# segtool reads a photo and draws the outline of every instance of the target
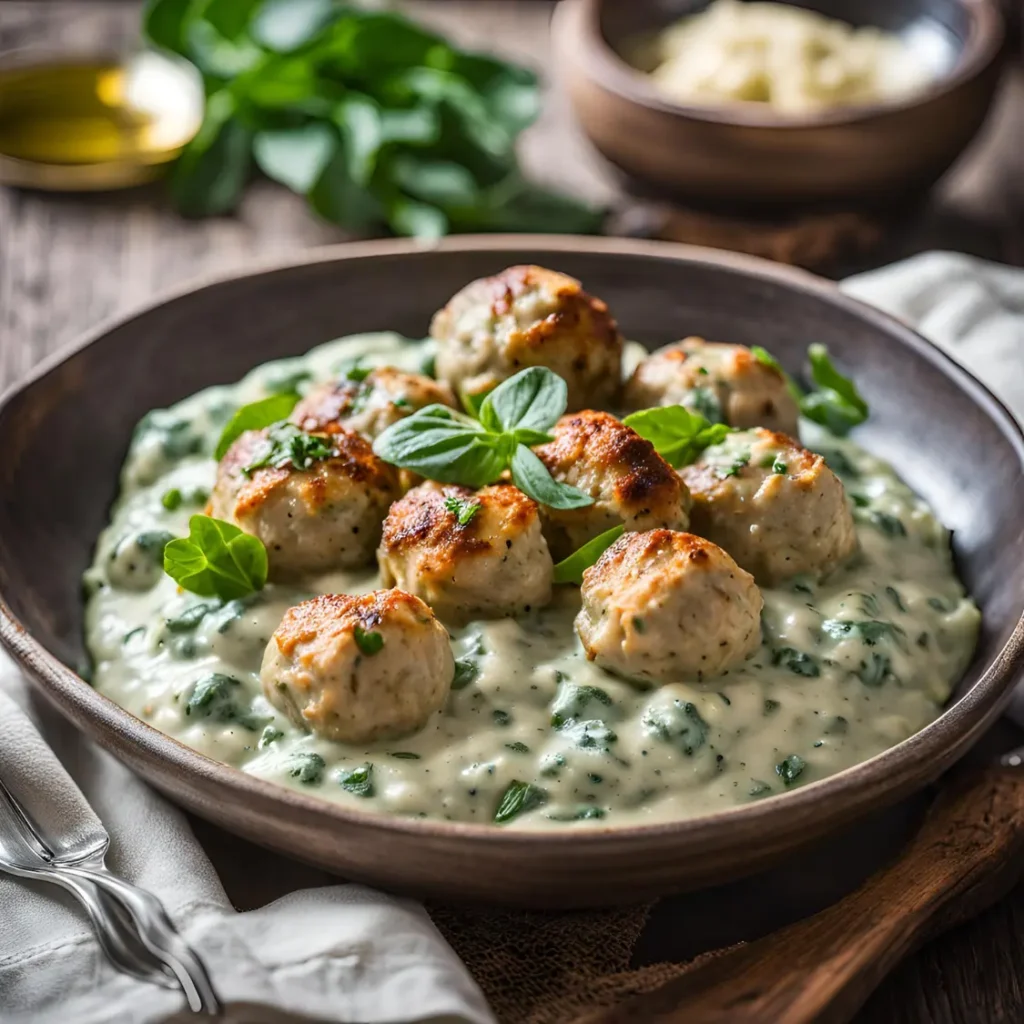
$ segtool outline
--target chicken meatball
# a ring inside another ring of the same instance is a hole
[[[769,586],[798,574],[822,575],[852,554],[857,545],[855,525],[842,483],[820,455],[810,452],[788,436],[763,429],[732,433],[721,444],[707,448],[697,462],[681,471],[692,493],[691,529],[725,548],[761,585]]]
[[[760,644],[761,593],[750,575],[738,566],[726,552],[709,541],[688,533],[661,529],[622,535],[582,577],[582,609],[574,622],[588,658],[608,670],[634,680],[661,683],[716,676],[741,664]]]
[[[388,506],[401,494],[396,470],[374,455],[370,443],[357,433],[341,428],[330,436],[307,434],[290,425],[280,425],[263,430],[246,432],[236,440],[221,461],[210,501],[210,513],[258,537],[267,547],[270,579],[285,579],[306,573],[358,567],[372,562]],[[296,458],[305,468],[296,468]]]
[[[745,346],[707,342],[700,338],[692,337],[657,350],[639,364],[626,385],[626,403],[631,410],[666,405],[683,405],[713,422],[724,422],[738,428],[763,427],[797,436],[799,409],[788,388],[786,379],[780,371],[760,361]]]
[[[583,292],[580,281],[537,266],[513,266],[495,276],[474,281],[461,290],[434,316],[430,332],[437,342],[437,376],[451,384],[458,393],[479,395],[527,366],[547,366],[565,380],[568,386],[568,410],[612,404],[620,393],[622,337],[604,302]]]
[[[385,585],[396,585],[424,599],[445,621],[464,622],[475,617],[491,618],[514,615],[548,603],[551,596],[553,564],[542,532],[538,504],[510,484],[494,484],[475,492],[464,487],[426,483],[415,488],[392,506],[385,523],[378,558]]]
[[[331,741],[359,743],[405,735],[421,728],[447,697],[454,674],[454,661],[447,632],[422,600],[398,590],[381,590],[361,596],[323,594],[289,609],[265,649],[260,678],[267,699],[297,725]]]
[[[591,410],[561,417],[554,429],[554,441],[536,448],[536,453],[554,478],[578,488],[594,499],[594,504],[583,508],[564,510],[543,507],[544,531],[554,558],[560,560],[601,533],[620,524],[630,531],[643,531],[659,527],[686,530],[688,523],[689,494],[680,477],[655,450],[653,445],[609,413]]]
[[[456,401],[449,386],[422,375],[403,372],[388,366],[372,370],[363,377],[342,379],[317,385],[297,405],[292,415],[292,421],[305,431],[317,433],[335,433],[343,429],[353,430],[372,440],[397,421],[428,405],[439,404],[455,407]]]

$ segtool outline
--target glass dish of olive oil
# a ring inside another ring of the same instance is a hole
[[[199,129],[203,107],[202,84],[197,72],[188,63],[152,52],[142,52],[130,57],[14,54],[0,58],[0,183],[56,190],[110,189],[129,186],[155,178]]]

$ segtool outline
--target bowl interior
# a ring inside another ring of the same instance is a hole
[[[872,26],[900,36],[936,78],[948,75],[956,66],[968,43],[971,29],[971,20],[962,0],[799,0],[791,5],[814,11],[858,27]],[[625,62],[645,71],[652,68],[652,41],[656,32],[680,19],[697,13],[709,6],[710,0],[650,0],[644,3],[604,3],[600,5],[600,27],[605,40]]]
[[[213,383],[233,381],[259,362],[299,353],[340,334],[391,327],[414,338],[425,334],[431,313],[467,281],[514,263],[535,262],[572,274],[609,303],[627,336],[654,346],[695,332],[711,339],[765,345],[791,369],[798,369],[809,341],[822,341],[854,376],[870,403],[873,415],[858,437],[870,449],[888,458],[950,528],[961,574],[985,614],[977,655],[958,692],[962,695],[993,665],[1024,612],[1024,447],[1014,423],[987,391],[911,331],[841,295],[822,281],[755,261],[707,256],[703,250],[637,245],[632,255],[617,254],[612,243],[527,241],[398,253],[376,245],[360,260],[327,256],[313,262],[211,284],[121,322],[9,396],[0,410],[0,490],[0,592],[14,614],[45,648],[72,668],[83,661],[80,579],[117,488],[117,475],[134,425],[147,410],[171,403]]]

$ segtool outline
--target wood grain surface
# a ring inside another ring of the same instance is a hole
[[[0,191],[0,386],[6,385],[47,355],[107,317],[140,304],[204,272],[243,266],[248,260],[275,258],[315,244],[344,240],[343,233],[310,217],[301,200],[265,182],[253,186],[237,218],[182,222],[168,210],[159,185],[128,193],[79,197]],[[1019,886],[990,911],[939,938],[904,962],[860,1012],[859,1024],[975,1024],[1024,1021],[1024,972],[1020,968],[1024,937],[1024,886]],[[928,248],[956,249],[1024,266],[1024,66],[1008,71],[997,107],[982,136],[928,202],[863,265],[876,265]],[[0,49],[65,42],[130,45],[135,38],[139,6],[133,0],[62,0],[58,2],[0,2]],[[420,2],[405,5],[466,44],[497,49],[546,71],[548,4],[535,2]],[[542,119],[524,141],[524,163],[534,176],[598,200],[615,199],[615,180],[597,162],[572,124],[563,98],[553,90]],[[245,909],[281,894],[280,861],[242,841],[198,822],[195,829],[220,870],[235,904]],[[289,887],[331,881],[324,873],[296,865],[288,868]]]

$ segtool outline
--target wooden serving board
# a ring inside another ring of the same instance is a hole
[[[829,908],[770,935],[706,959],[654,991],[578,1019],[577,1024],[634,1024],[639,1021],[667,1024],[837,1024],[848,1021],[897,962],[929,938],[979,912],[1003,895],[1024,873],[1024,768],[993,767],[955,772],[944,785],[921,826],[897,859],[871,876],[865,884]]]

